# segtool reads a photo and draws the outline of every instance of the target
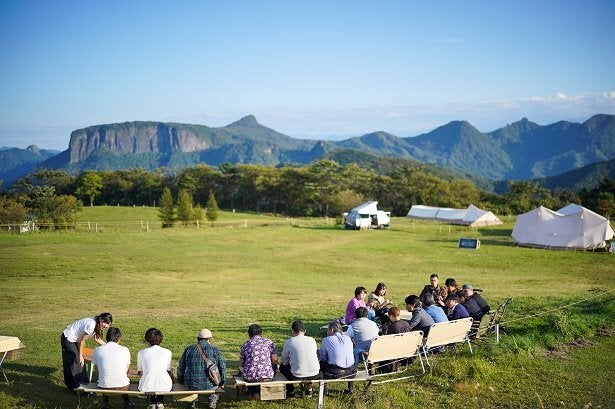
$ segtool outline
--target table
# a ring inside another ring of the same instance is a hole
[[[25,348],[25,345],[17,337],[9,336],[0,336],[0,353],[2,356],[0,359],[0,370],[4,376],[4,378],[8,384],[8,379],[2,367],[2,364],[7,356],[12,359],[17,357],[21,349]]]

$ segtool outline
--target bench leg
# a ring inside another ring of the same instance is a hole
[[[317,408],[319,409],[323,409],[324,405],[324,394],[325,382],[323,381],[319,381],[318,394],[318,404]]]

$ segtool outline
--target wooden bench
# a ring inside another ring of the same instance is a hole
[[[200,395],[207,395],[219,392],[218,388],[214,388],[205,390],[187,390],[184,384],[174,383],[171,391],[158,391],[146,392],[138,390],[138,384],[130,384],[127,391],[104,389],[99,388],[96,383],[89,383],[87,384],[82,384],[76,389],[78,401],[77,404],[77,409],[80,408],[82,394],[88,394],[92,393],[98,395],[117,396],[128,395],[129,397],[136,396],[148,397],[155,396],[172,396],[175,401],[186,402],[190,403],[196,401]],[[146,407],[149,407],[147,400],[146,401]]]
[[[425,339],[422,347],[422,351],[428,365],[431,366],[428,357],[428,353],[434,349],[442,347],[447,345],[461,343],[467,343],[471,353],[473,353],[469,338],[473,321],[471,317],[461,319],[437,323],[433,324],[430,328],[428,335]]]

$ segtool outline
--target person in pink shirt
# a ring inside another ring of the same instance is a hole
[[[356,319],[355,314],[356,309],[360,307],[366,307],[365,301],[367,293],[365,287],[360,286],[355,289],[355,296],[351,299],[349,301],[346,307],[345,314],[345,324],[349,325]]]

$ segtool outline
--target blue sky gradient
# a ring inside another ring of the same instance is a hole
[[[343,138],[381,130],[403,137],[419,135],[453,120],[468,120],[482,131],[490,131],[525,117],[542,125],[560,120],[583,121],[598,113],[615,114],[615,1],[390,1],[178,1],[0,1],[0,146],[36,146],[65,150],[72,130],[92,125],[137,120],[170,121],[222,126],[253,113],[261,123],[293,137]]]

